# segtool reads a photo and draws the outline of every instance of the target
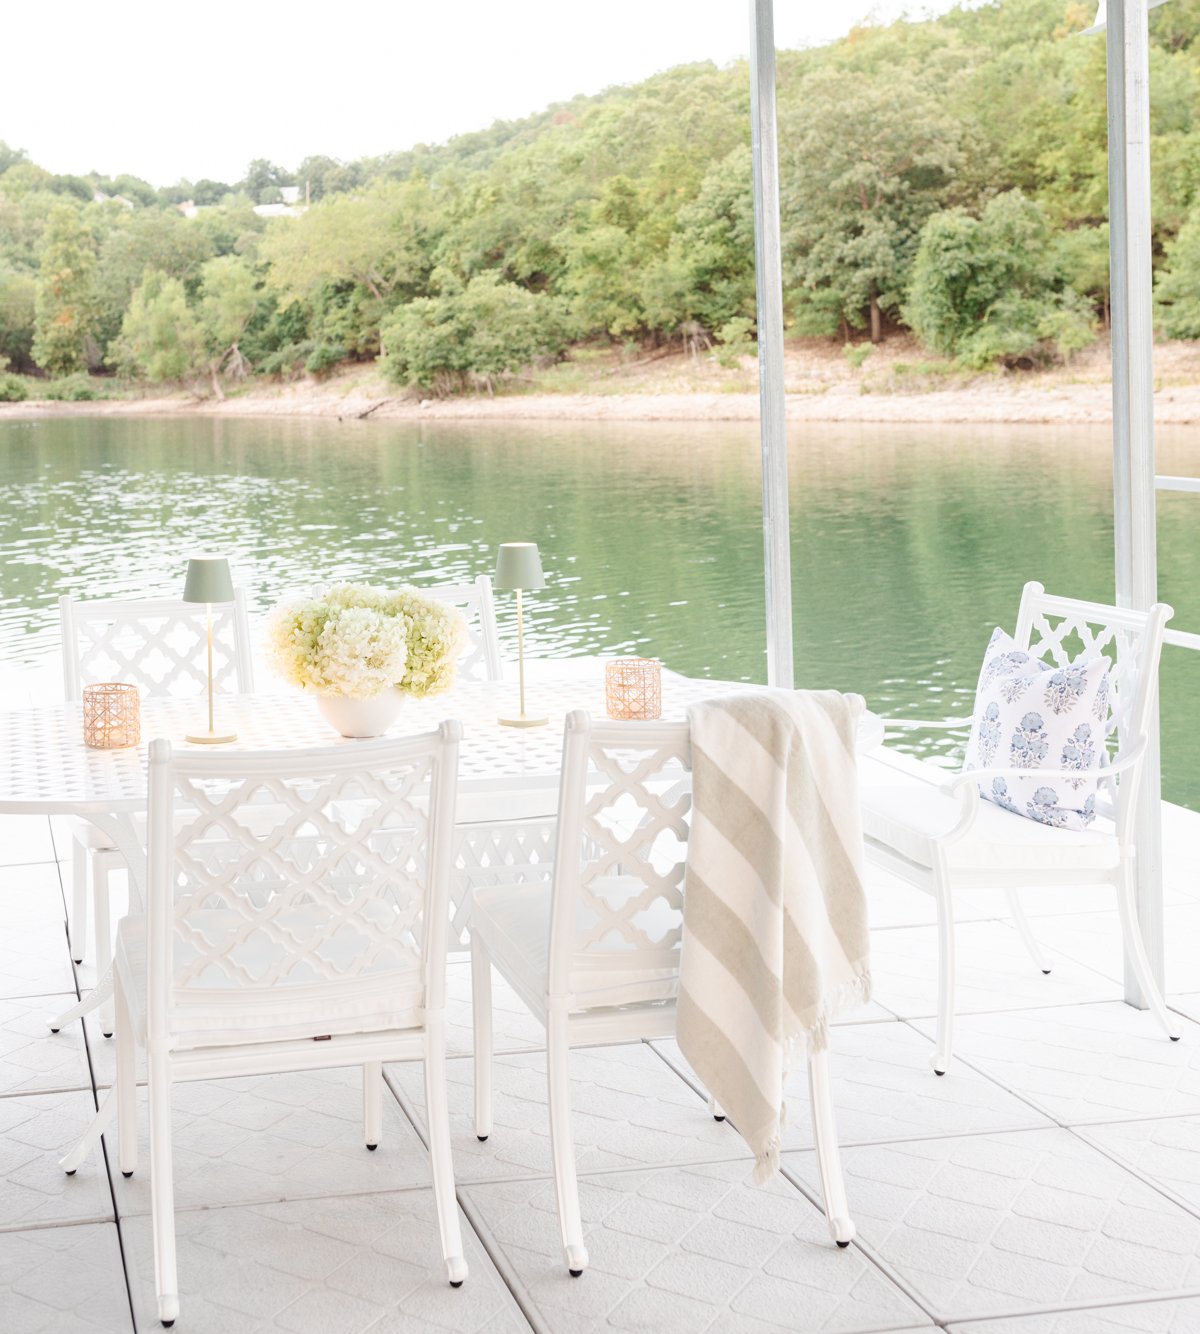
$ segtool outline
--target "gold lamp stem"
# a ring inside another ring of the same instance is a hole
[[[211,603],[206,603],[207,655],[208,720],[208,730],[210,734],[215,734],[214,715],[213,646],[213,639]]]
[[[517,588],[518,655],[519,667],[519,696],[520,700],[519,709],[521,718],[525,716],[525,693],[523,655],[523,609],[522,590]]]
[[[523,642],[523,591],[519,586],[516,590],[517,604],[518,655],[519,691],[519,714],[515,717],[501,717],[499,720],[502,725],[525,728],[545,725],[549,720],[545,717],[528,717],[526,711]]]
[[[233,742],[237,739],[236,733],[232,732],[217,734],[215,727],[213,652],[213,636],[212,603],[206,603],[207,679],[208,728],[206,732],[201,734],[188,734],[186,740],[196,744],[221,744]]]

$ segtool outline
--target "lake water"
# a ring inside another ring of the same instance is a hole
[[[15,667],[40,663],[57,648],[57,597],[178,595],[189,552],[226,551],[259,612],[308,583],[344,578],[391,584],[457,580],[492,571],[497,543],[530,538],[541,545],[548,587],[527,600],[529,651],[546,655],[633,652],[659,657],[682,672],[752,680],[766,679],[758,429],[746,424],[401,424],[385,422],[68,419],[0,422],[0,661]],[[1108,601],[1113,595],[1111,457],[1107,430],[1052,427],[905,427],[813,425],[793,429],[790,449],[797,683],[861,691],[878,711],[923,718],[969,711],[982,652],[995,624],[1011,629],[1023,582],[1038,578],[1052,591]],[[1164,790],[1169,799],[1200,807],[1200,655],[1168,648],[1163,667]],[[1168,494],[1159,500],[1160,591],[1177,609],[1176,627],[1200,630],[1200,497]],[[1159,432],[1160,471],[1200,476],[1200,439],[1194,431]],[[502,630],[512,631],[512,599],[498,596]]]

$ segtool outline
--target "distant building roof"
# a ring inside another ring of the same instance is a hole
[[[274,203],[270,204],[262,204],[254,206],[253,211],[258,216],[267,218],[284,217],[299,217],[305,210],[303,206],[296,206],[286,203]]]

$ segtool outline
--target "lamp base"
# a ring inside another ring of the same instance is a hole
[[[188,734],[185,738],[187,742],[195,744],[226,744],[237,740],[237,733],[219,734],[215,732],[205,732],[196,734]]]
[[[516,717],[501,717],[497,720],[501,725],[520,728],[527,728],[548,725],[548,717],[531,717],[521,713]]]

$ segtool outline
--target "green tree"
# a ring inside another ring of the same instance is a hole
[[[883,315],[899,312],[922,224],[947,201],[963,159],[963,127],[916,77],[900,66],[878,79],[865,79],[855,72],[823,71],[804,81],[802,106],[781,129],[781,204],[785,278],[801,303],[817,303],[836,312],[853,328],[868,322],[873,343],[881,340]]]
[[[386,374],[396,384],[413,384],[442,393],[464,388],[473,375],[484,382],[490,393],[497,379],[543,357],[557,356],[566,342],[564,313],[560,301],[500,281],[495,272],[476,275],[464,288],[452,283],[438,296],[414,300],[396,311],[384,329],[386,352],[380,357]]]
[[[0,363],[6,362],[18,370],[30,370],[33,364],[32,349],[35,332],[37,283],[31,274],[11,269],[0,263]]]
[[[324,155],[308,156],[302,161],[296,174],[296,183],[300,188],[302,197],[314,202],[333,194],[350,192],[359,189],[365,182],[365,175],[360,164],[343,162]]]
[[[207,341],[211,382],[214,394],[220,400],[224,398],[219,376],[223,368],[239,379],[247,373],[248,365],[239,347],[243,334],[257,310],[260,298],[254,273],[250,265],[239,257],[230,255],[210,259],[201,270],[200,319]]]
[[[751,152],[748,146],[740,145],[715,164],[706,175],[694,200],[680,210],[666,256],[650,265],[642,280],[641,296],[647,322],[653,327],[671,330],[690,320],[713,332],[735,319],[753,319],[755,312],[754,225]]]
[[[193,202],[199,207],[208,207],[220,204],[225,197],[233,193],[233,187],[223,182],[203,178],[195,183],[192,195]]]
[[[0,177],[11,168],[29,159],[25,150],[14,149],[0,139]]]
[[[977,220],[958,208],[931,216],[922,232],[904,317],[927,346],[979,369],[1001,359],[1011,365],[1031,363],[1078,349],[1093,340],[1092,317],[1083,299],[1064,282],[1045,213],[1019,191],[1010,191],[991,200]]]
[[[215,253],[211,237],[196,221],[185,219],[174,210],[140,209],[132,212],[120,210],[111,229],[101,241],[95,286],[97,317],[97,336],[106,348],[119,336],[123,319],[134,290],[141,284],[147,268],[182,281],[189,296],[194,295],[198,287],[201,267]]]
[[[178,279],[150,269],[134,293],[124,319],[116,354],[121,369],[129,373],[143,375],[154,383],[177,381],[194,373],[205,362],[205,338],[203,329],[188,305],[184,286]]]
[[[74,207],[61,203],[51,212],[44,235],[40,259],[36,303],[35,334],[32,351],[35,361],[52,376],[65,375],[88,368],[89,344],[95,329],[93,278],[96,258],[91,234]]]
[[[299,301],[309,304],[318,313],[329,304],[329,291],[354,299],[334,303],[338,309],[354,308],[353,327],[344,329],[345,337],[336,339],[357,352],[373,353],[379,346],[381,324],[390,308],[401,299],[425,292],[431,265],[426,238],[430,214],[437,209],[423,180],[401,184],[381,182],[358,195],[335,195],[322,200],[298,218],[279,218],[268,227],[258,254],[267,267],[267,284],[284,302]]]
[[[1168,246],[1164,268],[1158,276],[1155,289],[1156,315],[1163,331],[1169,338],[1200,339],[1200,207],[1188,217],[1176,239]]]
[[[250,164],[238,188],[248,194],[256,204],[273,202],[279,198],[278,191],[280,187],[294,184],[295,179],[293,174],[266,159],[254,159]]]

